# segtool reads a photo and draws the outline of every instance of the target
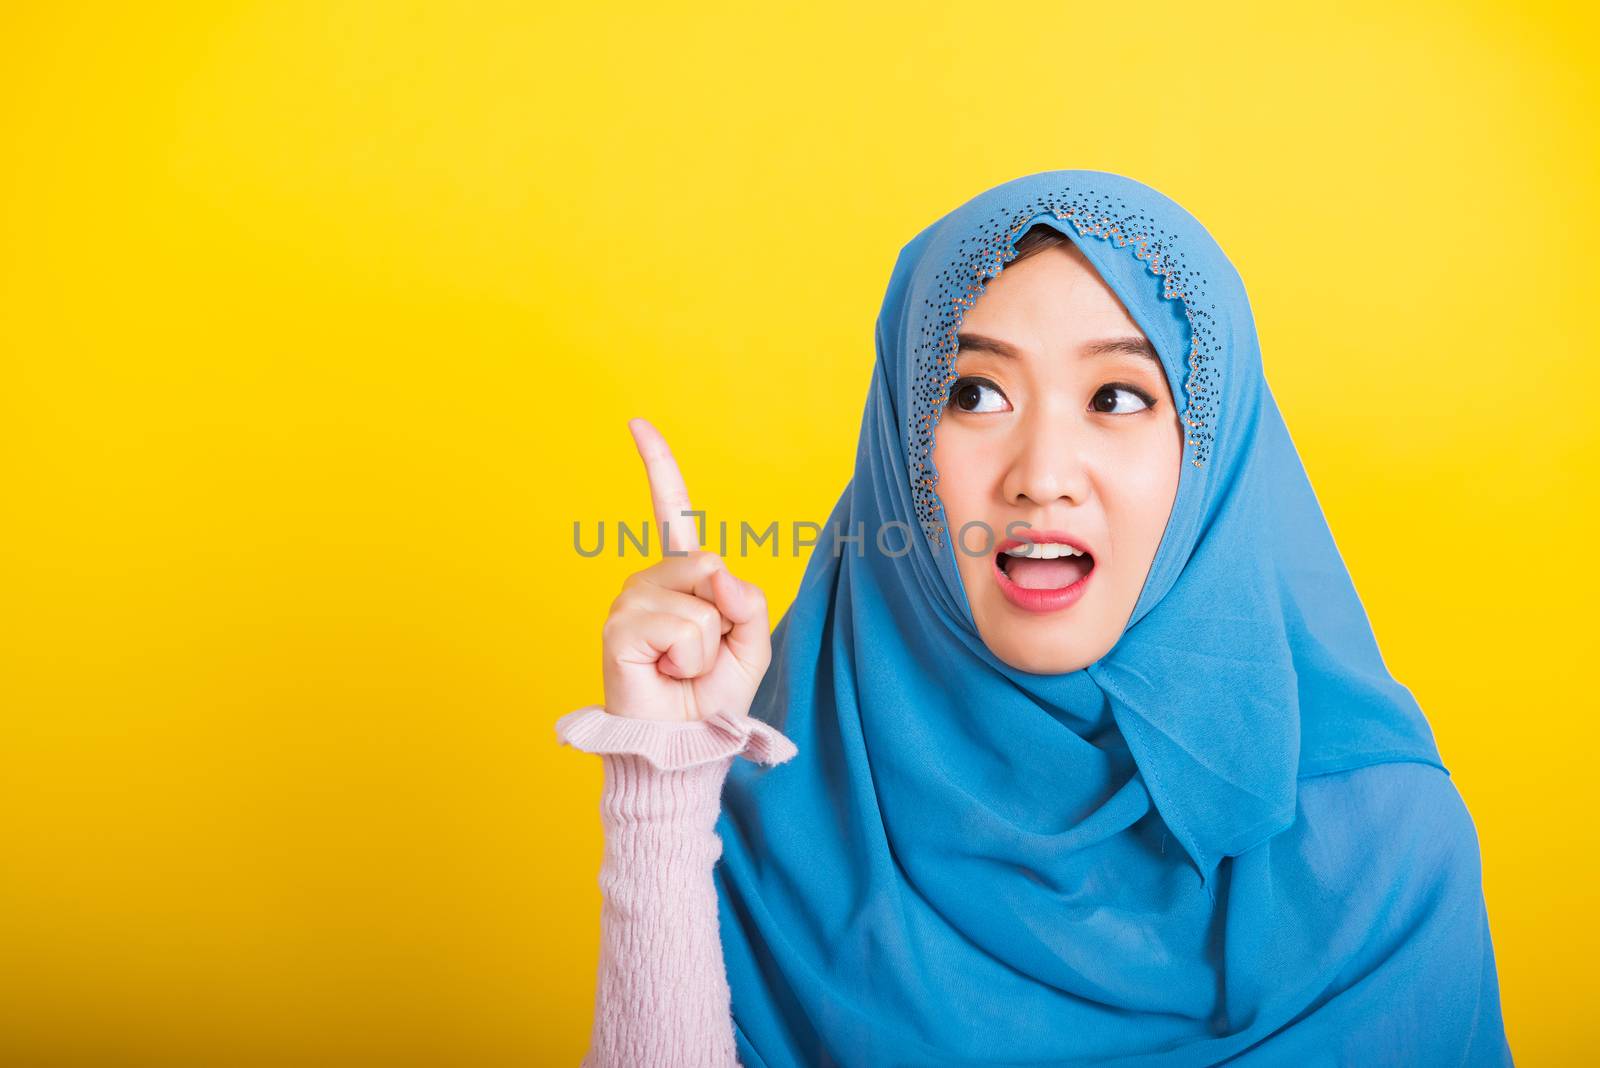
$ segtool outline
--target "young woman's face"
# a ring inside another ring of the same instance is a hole
[[[949,402],[934,432],[938,491],[951,537],[973,523],[954,551],[978,631],[988,647],[1005,663],[1041,675],[1076,671],[1097,661],[1115,645],[1131,615],[1161,540],[1176,495],[1182,458],[1183,427],[1156,353],[1117,298],[1076,247],[1049,247],[1005,267],[963,317]],[[1047,540],[1053,532],[1088,550],[1082,558],[1024,559],[1000,551],[1013,538]]]

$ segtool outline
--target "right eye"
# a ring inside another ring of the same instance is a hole
[[[986,413],[1009,410],[1004,395],[992,381],[980,377],[965,376],[952,383],[947,403],[947,407],[965,412]]]

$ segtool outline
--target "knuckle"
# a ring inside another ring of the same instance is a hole
[[[680,619],[675,623],[676,639],[673,644],[674,658],[688,671],[697,673],[704,669],[704,653],[700,631],[690,620]]]
[[[673,622],[674,635],[681,641],[692,644],[697,644],[701,635],[700,627],[694,620],[683,617],[676,617]]]
[[[715,629],[720,630],[721,622],[721,613],[712,605],[704,601],[700,601],[690,609],[688,614],[699,630]]]
[[[614,617],[632,611],[640,602],[641,590],[637,587],[624,587],[613,599],[609,607],[609,615]]]

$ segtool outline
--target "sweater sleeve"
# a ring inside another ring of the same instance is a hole
[[[669,723],[620,717],[592,704],[563,716],[555,725],[560,742],[601,756],[605,775],[600,804],[605,843],[599,881],[602,896],[600,946],[591,1046],[580,1068],[655,1066],[662,1068],[737,1068],[728,987],[720,940],[718,906],[712,872],[723,846],[713,827],[720,814],[720,791],[735,755],[766,764],[780,764],[798,753],[793,743],[773,726],[749,716],[720,713],[699,721]]]

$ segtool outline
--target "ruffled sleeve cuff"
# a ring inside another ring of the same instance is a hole
[[[589,705],[564,715],[554,724],[559,742],[583,751],[601,754],[636,753],[658,769],[673,770],[697,766],[737,755],[761,764],[777,765],[791,759],[799,751],[793,742],[776,728],[754,717],[720,712],[698,721],[673,722],[637,719],[610,714],[600,705]]]

